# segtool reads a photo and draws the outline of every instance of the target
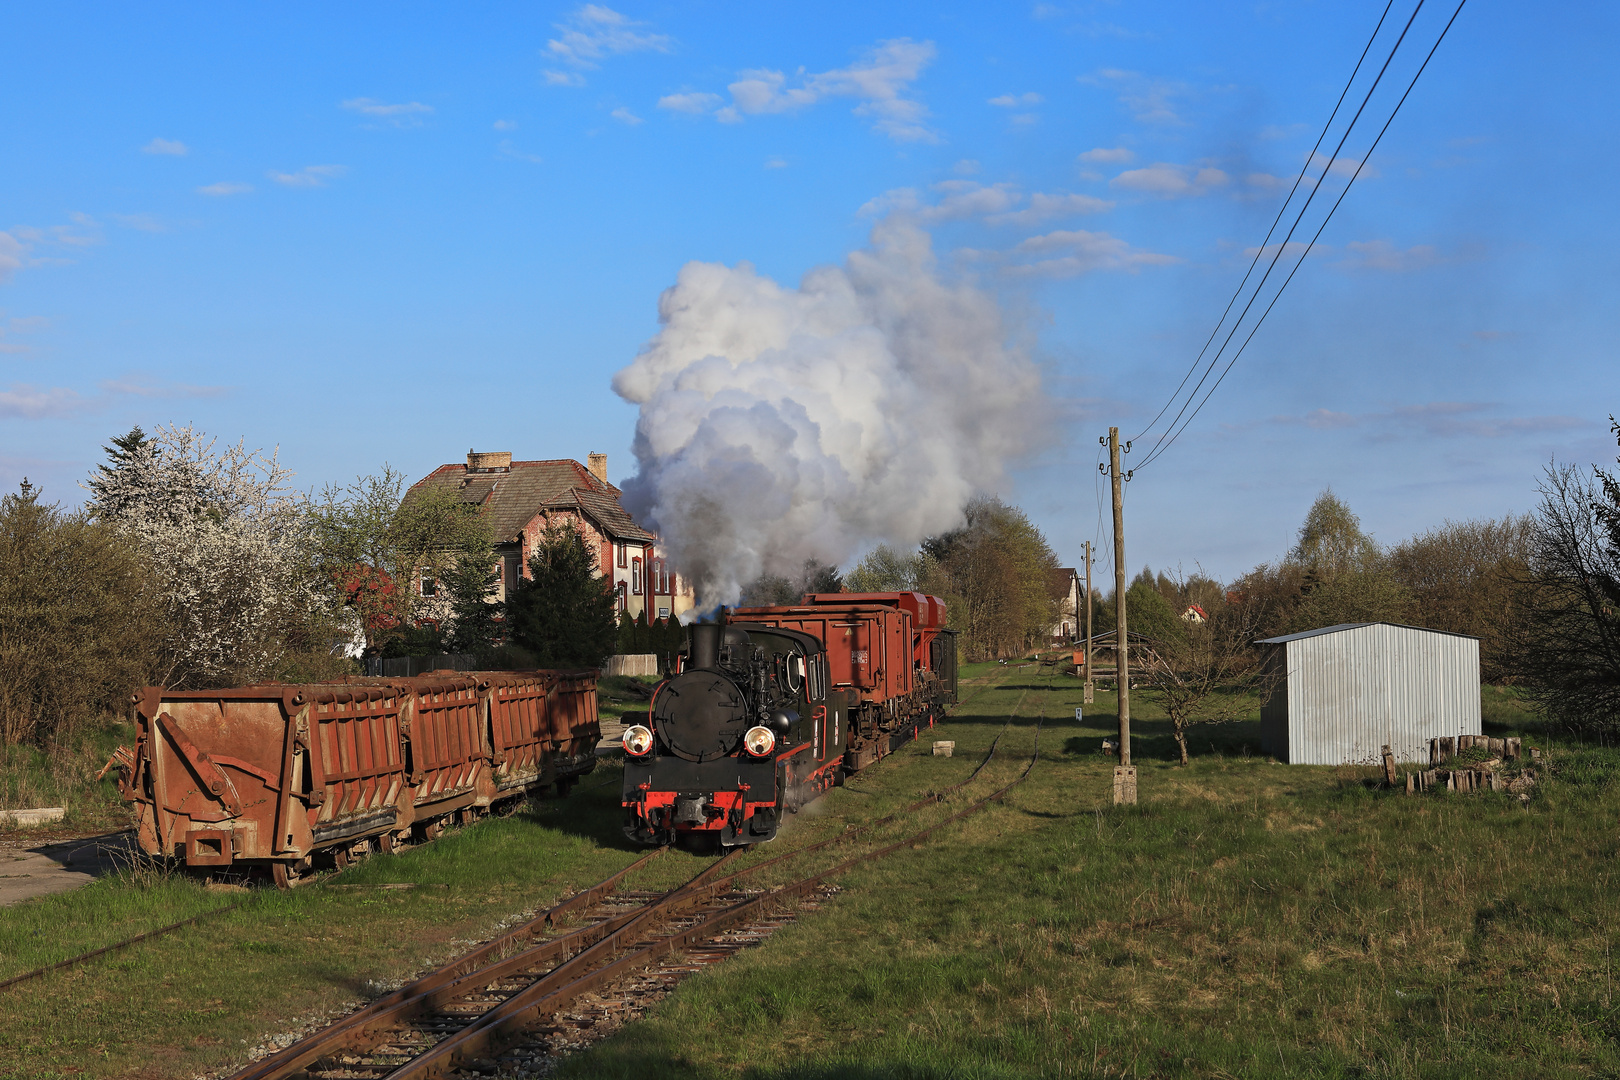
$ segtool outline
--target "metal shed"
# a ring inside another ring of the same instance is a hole
[[[1292,764],[1374,763],[1381,760],[1382,745],[1390,744],[1398,761],[1427,761],[1430,738],[1481,733],[1479,643],[1476,637],[1404,625],[1378,622],[1341,624],[1257,642],[1274,648],[1268,663],[1285,667],[1286,677],[1261,710],[1262,748],[1280,761]]]

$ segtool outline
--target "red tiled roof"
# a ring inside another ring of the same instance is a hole
[[[443,464],[411,488],[442,487],[454,489],[464,502],[484,507],[498,543],[514,541],[525,525],[543,510],[571,509],[583,512],[606,534],[618,540],[649,542],[657,538],[635,522],[619,503],[620,490],[597,477],[575,460],[513,461],[506,471],[469,471],[464,463]]]

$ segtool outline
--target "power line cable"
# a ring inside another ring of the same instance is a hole
[[[1384,9],[1329,117],[1311,150],[1307,155],[1301,169],[1244,276],[1206,342],[1173,393],[1152,420],[1131,441],[1142,439],[1179,397],[1188,380],[1198,367],[1250,278],[1269,241],[1305,176],[1353,84],[1393,5],[1393,0],[1388,0]]]
[[[1156,440],[1143,464],[1152,459],[1181,419],[1216,366],[1260,294],[1323,183],[1389,67],[1424,4],[1424,0],[1419,0],[1415,8],[1339,142],[1323,167],[1323,174],[1313,185],[1283,241],[1277,247],[1267,269],[1217,352],[1165,431]]]
[[[1187,421],[1164,444],[1162,449],[1156,447],[1137,469],[1143,468],[1168,449],[1198,414],[1247,347],[1322,233],[1393,121],[1467,1],[1461,0],[1432,47],[1348,182],[1272,299],[1245,339]]]

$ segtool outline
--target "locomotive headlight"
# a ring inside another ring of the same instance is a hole
[[[647,727],[640,725],[632,725],[623,732],[623,744],[627,753],[633,756],[642,756],[649,752],[653,744],[653,734]]]
[[[749,729],[744,735],[743,744],[746,751],[754,757],[766,757],[774,748],[776,736],[770,729],[763,726],[756,726]]]

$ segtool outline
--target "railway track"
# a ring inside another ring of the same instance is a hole
[[[771,867],[859,839],[952,796],[974,782],[996,756],[1006,726],[968,777],[878,820],[738,870],[730,870],[740,848],[716,860],[684,884],[663,893],[617,891],[624,879],[662,852],[663,848],[496,939],[281,1051],[233,1074],[229,1080],[346,1080],[359,1077],[423,1080],[479,1075],[518,1077],[543,1075],[549,1061],[634,1019],[691,973],[765,939],[837,890],[831,879],[857,866],[919,843],[939,829],[1002,798],[1028,776],[1038,758],[1039,722],[1034,753],[1016,779],[930,826],[773,889],[749,887],[745,880]],[[1015,716],[1027,694],[1011,710]]]

